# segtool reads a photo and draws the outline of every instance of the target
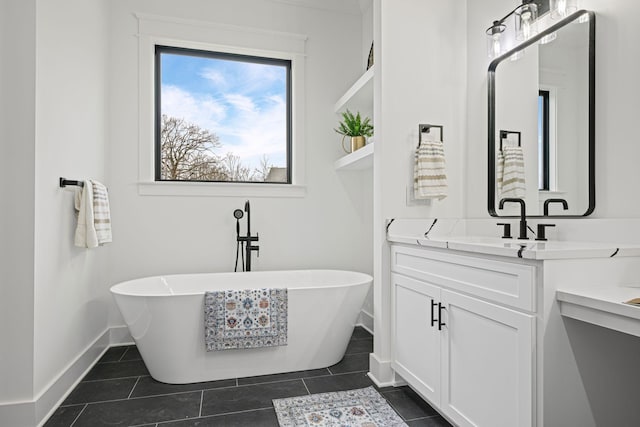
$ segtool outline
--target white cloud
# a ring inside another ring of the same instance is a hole
[[[182,118],[201,127],[215,132],[227,115],[227,109],[225,105],[207,95],[197,96],[174,86],[167,85],[163,85],[162,90],[162,113],[171,116]]]
[[[225,94],[225,100],[234,107],[239,110],[245,112],[250,113],[255,112],[256,106],[251,98],[240,94]]]
[[[228,86],[227,80],[224,74],[217,70],[213,69],[206,69],[199,75],[213,84],[217,87],[223,88]]]
[[[236,136],[238,142],[232,146],[224,146],[225,150],[232,152],[242,158],[243,163],[257,168],[263,155],[268,155],[270,162],[285,167],[286,151],[286,102],[280,97],[273,96],[262,110],[252,109],[239,110],[232,123],[226,123],[221,130],[221,134],[227,132]]]

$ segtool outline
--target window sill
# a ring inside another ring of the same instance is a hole
[[[138,182],[138,193],[143,196],[183,196],[206,197],[282,197],[289,198],[304,197],[306,194],[306,187],[301,185],[277,184],[226,183],[194,182]]]

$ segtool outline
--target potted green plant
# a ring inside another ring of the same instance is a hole
[[[349,109],[342,113],[342,119],[337,128],[333,129],[339,134],[343,135],[342,144],[344,150],[349,153],[361,148],[366,144],[366,138],[373,136],[373,126],[369,117],[362,118],[358,111],[355,116]],[[351,151],[347,150],[344,145],[344,141],[347,136],[351,137]]]

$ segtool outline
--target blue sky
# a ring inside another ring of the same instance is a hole
[[[183,118],[217,134],[222,147],[216,153],[222,156],[229,152],[241,157],[242,163],[253,168],[258,166],[264,154],[268,156],[271,166],[286,167],[286,67],[278,66],[165,53],[161,54],[162,84],[161,102],[162,114]]]

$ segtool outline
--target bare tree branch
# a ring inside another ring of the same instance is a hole
[[[184,119],[162,115],[161,132],[161,179],[176,180],[201,180],[205,181],[228,180],[220,161],[219,156],[215,154],[214,149],[221,147],[218,136],[210,131],[188,122]]]

